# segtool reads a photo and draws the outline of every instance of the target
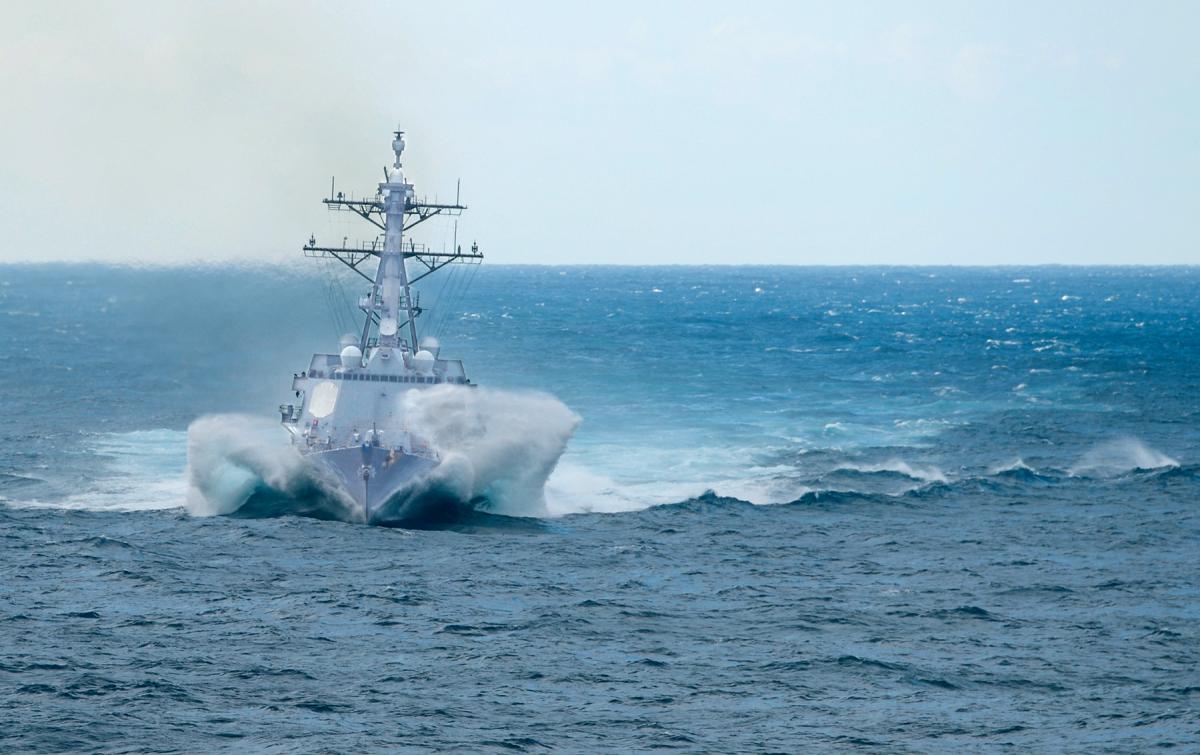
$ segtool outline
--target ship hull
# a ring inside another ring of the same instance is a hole
[[[426,457],[393,452],[382,447],[364,446],[333,449],[309,453],[307,457],[312,463],[320,465],[355,503],[365,522],[379,522],[392,518],[403,519],[405,515],[403,503],[421,488],[421,484],[438,464],[437,460]]]

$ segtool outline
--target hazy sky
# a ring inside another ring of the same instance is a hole
[[[459,240],[477,238],[491,262],[598,263],[1200,263],[1200,2],[911,3],[687,2],[304,3],[294,2],[3,3],[0,7],[0,261],[71,259],[174,262],[234,259],[305,264],[297,250],[310,233],[333,242],[356,227],[332,220],[319,203],[335,173],[343,190],[374,192],[397,121],[409,132],[408,172],[420,191],[449,198],[460,175],[468,212]],[[444,224],[426,239],[441,244]]]

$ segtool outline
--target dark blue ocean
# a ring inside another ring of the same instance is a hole
[[[1200,268],[1057,268],[485,267],[431,283],[422,292],[428,328],[494,397],[550,394],[581,419],[538,501],[508,503],[400,529],[299,517],[281,509],[203,517],[189,507],[188,426],[211,415],[245,414],[270,424],[313,351],[336,351],[358,285],[326,273],[262,268],[149,269],[43,265],[0,267],[0,752],[636,752],[674,748],[689,752],[1085,752],[1200,751]],[[542,411],[490,414],[488,429],[544,445]],[[512,470],[520,456],[492,462]]]

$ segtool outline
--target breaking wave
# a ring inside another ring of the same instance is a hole
[[[1039,483],[1044,484],[1053,482],[1062,475],[1062,470],[1040,470],[1029,465],[1020,457],[1009,463],[995,466],[989,468],[987,476],[996,480],[1012,483]]]
[[[444,385],[421,391],[411,390],[403,397],[404,411],[411,427],[430,440],[443,460],[426,479],[387,505],[397,511],[421,499],[448,499],[507,516],[548,516],[545,486],[581,419],[559,400],[547,394]]]
[[[846,496],[896,498],[927,487],[946,484],[949,478],[935,465],[913,465],[898,458],[875,464],[844,462],[820,474],[806,474],[791,466],[783,465],[755,469],[753,476],[699,479],[692,481],[660,481],[621,482],[597,472],[574,460],[563,461],[547,484],[549,514],[556,516],[577,513],[618,513],[683,502],[708,499],[734,500],[757,505],[773,505],[820,499],[825,500]]]
[[[914,466],[900,459],[892,459],[882,463],[869,465],[851,464],[845,464],[834,471],[856,472],[866,474],[875,474],[888,473],[905,477],[917,481],[929,483],[945,483],[947,479],[946,475],[937,466]]]
[[[988,470],[989,475],[998,476],[1019,476],[1037,474],[1037,470],[1027,464],[1023,458],[1018,457],[1014,460],[1006,464],[995,465]]]
[[[351,499],[288,444],[278,425],[266,419],[242,415],[208,415],[189,425],[187,436],[187,509],[195,516],[232,515],[276,515],[289,513],[351,521],[361,517]]]
[[[1138,439],[1130,437],[1106,442],[1093,447],[1074,465],[1067,470],[1069,475],[1079,477],[1113,477],[1136,471],[1149,470],[1160,470],[1179,467],[1180,463],[1175,459],[1147,446]]]

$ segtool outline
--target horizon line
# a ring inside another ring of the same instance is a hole
[[[817,262],[795,263],[718,262],[696,263],[612,263],[580,262],[550,263],[536,262],[493,262],[480,265],[487,267],[571,268],[813,268],[840,269],[895,268],[1011,269],[1050,268],[1105,268],[1124,269],[1147,268],[1200,268],[1200,263],[1109,262],[1103,263],[1057,262],[1031,263],[825,263]],[[65,266],[88,266],[118,268],[160,269],[231,268],[311,269],[317,271],[315,267],[305,268],[281,261],[237,261],[233,260],[164,262],[160,261],[76,260],[26,261],[0,261],[0,268],[22,268]]]

